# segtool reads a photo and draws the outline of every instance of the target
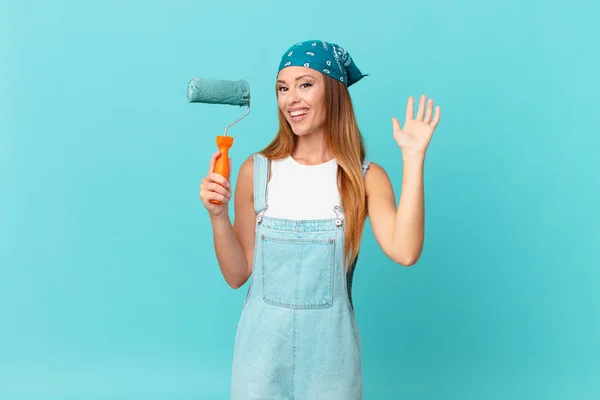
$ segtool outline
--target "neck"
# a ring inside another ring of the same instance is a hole
[[[307,165],[315,165],[324,163],[331,160],[333,156],[327,145],[325,134],[323,131],[319,133],[312,133],[298,137],[295,147],[292,153],[292,157],[299,163]]]

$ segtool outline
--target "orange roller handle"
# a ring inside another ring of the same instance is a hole
[[[229,159],[228,152],[232,145],[234,140],[232,136],[216,136],[216,143],[221,154],[216,161],[215,165],[214,172],[224,177],[229,180],[230,171],[229,170]],[[222,202],[214,200],[209,201],[214,204],[222,204]]]

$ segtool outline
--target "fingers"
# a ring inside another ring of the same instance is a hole
[[[225,178],[218,174],[212,173],[202,181],[202,188],[209,191],[213,191],[224,195],[229,197],[229,192],[230,184]]]
[[[221,175],[217,173],[212,172],[204,179],[208,182],[213,182],[217,183],[226,189],[230,189],[230,183],[226,178]]]
[[[424,122],[429,124],[431,121],[433,106],[433,99],[429,99],[427,103],[427,107],[424,119]]]
[[[441,110],[440,111],[440,106],[436,106],[434,117],[430,125],[435,129],[437,126],[439,122]]]
[[[396,132],[401,131],[401,127],[399,121],[394,117],[393,119],[392,117],[393,131]]]
[[[209,167],[208,174],[209,174],[213,173],[216,162],[216,161],[221,154],[220,151],[216,151],[215,154],[214,152],[209,163]]]
[[[214,192],[209,192],[204,197],[203,202],[206,203],[210,202],[211,200],[215,200],[225,204],[228,203],[230,198],[220,193]]]
[[[205,205],[213,201],[218,201],[219,203],[226,204],[229,202],[229,198],[219,193],[213,192],[209,192],[204,195],[201,196],[201,199]]]
[[[228,202],[231,196],[230,191],[223,184],[213,181],[210,177],[206,177],[203,181],[201,185],[200,196],[203,202],[207,202],[211,200],[218,200],[225,203]],[[220,176],[217,174],[212,174],[218,177]]]
[[[414,97],[412,96],[410,96],[407,103],[406,112],[406,117],[405,115],[406,121],[408,121],[414,119]]]
[[[440,107],[436,105],[434,113],[434,100],[432,99],[427,100],[427,96],[423,94],[420,98],[417,113],[415,120],[422,121],[430,125],[435,129],[439,123],[440,115]],[[414,99],[411,95],[408,102],[406,119],[408,120],[413,118],[414,103]]]
[[[212,155],[209,165],[209,171],[206,177],[202,181],[200,189],[200,199],[206,204],[212,200],[216,200],[222,203],[227,203],[231,197],[230,188],[230,182],[223,176],[214,172],[214,168],[217,160],[221,154],[219,150]],[[229,163],[231,169],[231,160],[230,158]]]
[[[422,95],[420,99],[418,108],[416,120],[423,121],[425,112],[425,108],[426,96],[424,95]]]

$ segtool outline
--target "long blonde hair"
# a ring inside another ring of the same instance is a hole
[[[346,262],[350,267],[357,258],[365,221],[367,215],[365,186],[361,167],[365,157],[365,151],[363,139],[355,118],[352,102],[347,88],[343,83],[323,74],[324,80],[324,106],[326,122],[325,128],[328,147],[339,165],[337,179],[343,209],[345,216],[345,246],[344,253]],[[279,124],[279,129],[277,134],[270,144],[259,153],[272,160],[277,160],[285,158],[292,154],[297,138],[280,109],[278,114]]]

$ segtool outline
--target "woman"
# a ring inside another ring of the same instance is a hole
[[[440,117],[439,106],[433,111],[433,101],[421,96],[415,118],[413,97],[408,100],[404,127],[393,117],[393,137],[401,149],[404,165],[401,198],[397,209],[391,183],[383,168],[366,160],[361,134],[356,123],[348,88],[364,77],[348,53],[335,43],[308,41],[291,46],[282,57],[277,78],[276,89],[279,111],[279,132],[266,148],[245,161],[241,166],[235,192],[235,222],[231,224],[228,213],[228,202],[231,196],[230,182],[213,171],[218,152],[211,158],[209,173],[202,181],[200,196],[211,217],[216,254],[223,276],[231,287],[238,288],[250,279],[235,340],[231,393],[232,399],[362,399],[361,348],[351,297],[352,274],[357,261],[363,227],[368,215],[377,243],[391,260],[405,266],[413,265],[421,254],[424,236],[423,173],[426,150]],[[210,203],[219,199],[223,204]]]

